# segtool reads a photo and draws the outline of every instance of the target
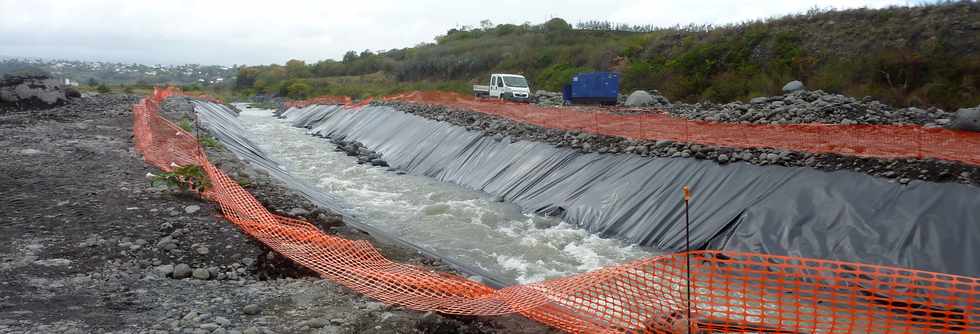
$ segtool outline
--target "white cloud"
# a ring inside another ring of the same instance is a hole
[[[79,1],[32,0],[0,0],[0,55],[154,63],[251,64],[282,63],[293,57],[311,61],[339,57],[347,50],[378,50],[412,46],[422,42],[431,42],[434,37],[458,25],[476,25],[485,18],[497,23],[540,23],[552,17],[562,17],[572,23],[587,20],[608,20],[625,23],[667,26],[691,23],[729,23],[799,12],[818,6],[824,8],[880,7],[892,4],[906,5],[906,1],[869,0],[791,1],[767,0],[743,1],[665,1],[643,0],[597,1],[572,0],[566,1],[522,1],[512,0],[484,1],[385,0],[333,1],[300,0],[294,1],[175,0],[163,1],[115,0]]]

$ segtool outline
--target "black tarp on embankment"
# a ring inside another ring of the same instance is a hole
[[[980,189],[964,185],[915,182],[906,186],[855,172],[824,172],[810,169],[751,165],[743,162],[727,165],[691,159],[650,158],[626,154],[587,154],[542,143],[498,141],[479,132],[403,113],[388,107],[367,107],[355,109],[316,106],[284,112],[284,116],[320,135],[353,139],[382,154],[385,160],[395,168],[503,196],[528,210],[540,212],[561,212],[563,219],[603,236],[614,237],[667,251],[678,251],[684,249],[682,186],[689,185],[694,193],[691,206],[692,240],[694,247],[746,251],[899,266],[971,276],[980,275],[980,213]]]

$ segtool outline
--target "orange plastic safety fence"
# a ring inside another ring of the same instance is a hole
[[[766,147],[812,153],[832,153],[851,156],[885,158],[934,158],[980,165],[980,133],[914,126],[884,125],[844,125],[822,124],[767,125],[702,122],[675,117],[662,113],[619,114],[610,112],[606,109],[590,107],[548,107],[491,100],[481,100],[451,92],[415,92],[385,98],[391,100],[462,108],[549,128],[578,131],[637,139],[666,140],[736,148]]]
[[[182,95],[195,98],[195,99],[212,102],[215,103],[223,104],[224,102],[222,99],[211,96],[205,93],[182,93]]]
[[[974,278],[853,263],[745,253],[704,251],[659,256],[568,277],[496,290],[456,275],[434,272],[421,267],[395,263],[385,258],[369,242],[348,240],[328,235],[306,222],[274,215],[234,181],[210,163],[192,136],[158,115],[158,97],[168,93],[162,93],[133,107],[136,146],[148,162],[168,171],[173,165],[201,165],[213,185],[201,195],[217,203],[223,215],[245,232],[281,254],[331,280],[386,303],[418,310],[464,315],[495,315],[517,313],[572,333],[688,333],[727,332],[824,333],[876,333],[980,332],[980,280]]]
[[[353,103],[352,102],[351,98],[346,96],[321,96],[313,98],[304,100],[290,101],[285,102],[286,108],[295,107],[300,108],[315,104],[340,104],[344,105]]]
[[[164,101],[167,97],[179,95],[183,96],[192,97],[196,99],[218,103],[224,103],[224,101],[218,98],[209,95],[205,93],[192,93],[184,92],[178,87],[173,86],[169,86],[165,88],[155,88],[152,96],[152,100],[157,101]]]

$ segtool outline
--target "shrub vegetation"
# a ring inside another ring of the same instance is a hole
[[[294,59],[283,65],[241,67],[233,90],[239,94],[262,94],[301,98],[326,94],[359,97],[390,94],[407,90],[437,89],[468,92],[470,84],[486,82],[489,72],[524,73],[536,89],[559,90],[575,73],[596,70],[621,72],[623,92],[638,89],[657,89],[673,100],[723,102],[779,93],[784,82],[801,79],[808,87],[855,96],[871,96],[897,106],[934,105],[949,109],[980,104],[980,51],[980,34],[975,34],[980,17],[980,3],[965,1],[879,9],[824,10],[815,9],[799,14],[722,26],[694,25],[663,28],[592,21],[572,25],[558,17],[541,24],[494,24],[483,20],[479,28],[461,27],[415,47],[379,51],[347,52],[341,60],[325,60],[310,64]]]

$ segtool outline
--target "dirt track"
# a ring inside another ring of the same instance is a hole
[[[130,107],[136,96],[102,96],[74,101],[68,105],[45,111],[16,111],[0,115],[0,193],[0,333],[95,332],[140,333],[271,333],[294,332],[337,333],[538,333],[550,331],[521,317],[501,317],[481,319],[452,319],[379,304],[334,284],[312,277],[301,277],[306,273],[264,249],[218,216],[213,206],[191,195],[150,185],[145,173],[159,171],[146,165],[132,147]],[[327,212],[321,212],[228,155],[217,150],[211,154],[222,169],[250,182],[249,190],[273,210],[305,216],[322,227],[350,238],[371,238],[345,227]],[[438,262],[397,247],[379,244],[387,257],[400,261],[443,268]],[[180,263],[190,267],[192,278],[174,279],[174,275],[182,276]]]

